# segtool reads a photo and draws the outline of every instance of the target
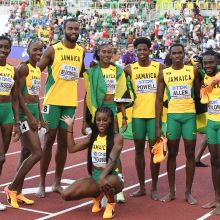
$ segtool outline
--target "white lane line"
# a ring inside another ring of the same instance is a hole
[[[197,219],[198,220],[204,220],[212,216],[212,214],[213,216],[212,211],[211,211],[206,214]]]
[[[40,210],[36,210],[27,208],[20,207],[19,209],[21,210],[33,212],[43,214],[49,215],[53,214],[53,213],[41,211]],[[12,207],[8,205],[7,205],[6,206],[10,208]]]
[[[6,156],[15,155],[13,154],[18,154],[22,151],[17,151],[15,152],[7,153]],[[87,136],[81,136],[79,137],[73,139],[76,140],[77,140],[85,138]],[[55,142],[53,146],[57,145],[57,142]],[[75,120],[76,120],[76,119],[75,118]],[[79,120],[79,119],[78,118],[78,120]]]
[[[57,212],[47,216],[36,219],[37,220],[43,220],[52,218],[56,216],[61,215],[70,211],[86,206],[92,203],[92,201],[88,201],[88,202],[83,203],[79,205],[71,207],[72,208],[65,209],[61,211]],[[123,189],[123,191],[126,191],[136,187],[140,185],[138,184],[140,183],[136,184],[130,186]],[[185,168],[186,165],[183,165],[179,167],[175,170],[178,171],[179,171]],[[167,175],[167,172],[164,173],[159,175],[158,178],[159,178],[163,177]],[[146,181],[145,179],[145,183],[151,182],[152,181],[151,179],[147,179]],[[210,155],[208,154],[210,153],[208,153],[203,156],[202,155],[202,159]]]

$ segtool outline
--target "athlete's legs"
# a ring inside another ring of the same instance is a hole
[[[84,198],[96,197],[101,193],[98,183],[90,177],[91,178],[85,178],[77,180],[71,185],[65,189],[61,192],[62,198],[67,201],[76,200],[78,200]]]
[[[5,161],[5,154],[7,153],[11,139],[12,132],[13,126],[12,124],[3,124],[5,125],[0,125],[0,176],[2,172],[2,168]]]
[[[43,155],[40,162],[40,177],[39,190],[36,195],[38,197],[45,197],[45,182],[46,174],[48,170],[49,165],[51,160],[52,152],[52,147],[55,141],[57,130],[57,128],[53,129],[50,129],[46,132],[44,140]]]
[[[206,134],[202,134],[202,138],[200,142],[200,145],[196,159],[196,166],[199,167],[206,167],[209,166],[205,164],[200,161],[203,154],[207,146],[207,143]]]
[[[145,187],[145,157],[144,153],[145,149],[146,127],[146,119],[133,118],[132,123],[133,136],[134,140],[135,150],[135,162],[136,170],[140,186],[139,190],[131,194],[131,196],[135,197],[142,196],[146,194]]]
[[[195,204],[198,202],[192,197],[191,193],[191,190],[194,177],[195,169],[195,150],[196,140],[186,140],[184,139],[185,150],[186,160],[186,186],[185,197],[186,201],[190,204]]]
[[[37,131],[35,131],[30,130],[22,134],[23,143],[25,147],[26,147],[30,150],[31,154],[28,158],[24,160],[16,174],[15,178],[14,179],[10,185],[7,187],[11,190],[17,191],[23,184],[24,179],[26,175],[37,162],[40,161],[42,154],[41,146]]]
[[[53,191],[55,192],[59,192],[59,194],[62,190],[62,188],[60,184],[61,179],[62,175],[66,160],[67,154],[67,134],[66,129],[62,128],[60,128],[58,129],[57,140],[57,149],[55,157],[56,167],[55,177],[53,187]]]

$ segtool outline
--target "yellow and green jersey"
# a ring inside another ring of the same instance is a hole
[[[8,64],[4,65],[6,66],[0,66],[0,95],[10,96],[12,88],[14,84],[14,78],[15,72],[14,67]]]
[[[135,93],[135,98],[133,108],[132,117],[135,118],[155,118],[155,105],[156,99],[157,85],[158,77],[159,73],[160,63],[155,61],[151,61],[150,65],[146,67],[144,67],[140,66],[138,62],[136,62],[130,65],[131,67],[131,81],[134,93]]]
[[[105,168],[106,164],[106,137],[108,136],[100,137],[99,134],[94,142],[92,147],[91,154],[93,166],[98,167]]]
[[[219,83],[215,85],[212,90],[209,94],[208,112],[208,119],[214,121],[220,121],[220,83]],[[215,76],[211,77],[206,74],[204,78],[204,83],[206,87],[208,85],[216,78],[220,79],[220,72],[218,72]]]
[[[183,68],[179,70],[175,70],[171,67],[167,68],[163,70],[164,82],[165,80],[167,94],[168,98],[168,113],[195,113],[194,93],[193,80],[194,82],[194,68],[191,66],[184,65],[184,67]]]
[[[82,47],[76,44],[75,48],[71,49],[65,47],[62,43],[63,42],[59,42],[53,45],[53,47],[55,52],[53,64],[48,67],[48,77],[46,82],[45,93],[44,105],[48,105],[48,104],[52,105],[65,106],[77,106],[77,102],[78,98],[77,91],[78,79],[81,71],[83,60],[83,54],[84,52]]]
[[[116,71],[115,66],[110,65],[108,68],[101,68],[105,83],[106,87],[106,94],[115,94],[116,90]]]
[[[23,90],[23,94],[25,95],[27,94],[32,95],[39,96],[41,84],[41,71],[39,67],[33,67],[29,62],[27,65],[29,71],[27,76],[26,78],[26,82]]]

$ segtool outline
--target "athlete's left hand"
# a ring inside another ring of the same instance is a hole
[[[45,128],[47,132],[48,130],[48,123],[43,120],[40,120],[39,122],[40,128]]]
[[[74,117],[72,118],[69,116],[65,115],[61,117],[60,120],[64,121],[68,126],[73,126],[74,122]]]
[[[127,120],[126,119],[122,119],[122,132],[125,132],[127,129]]]
[[[100,188],[103,193],[107,195],[112,195],[112,197],[115,193],[115,189],[107,182],[105,178],[100,178],[98,183],[99,183]]]
[[[14,124],[13,133],[13,142],[17,142],[20,138],[21,137],[21,133],[20,128],[18,124],[16,124],[15,126]]]

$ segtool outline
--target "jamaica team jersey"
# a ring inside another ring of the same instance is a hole
[[[41,71],[39,67],[34,67],[29,63],[27,64],[29,71],[29,73],[27,77],[26,78],[26,86],[24,87],[23,94],[27,94],[32,95],[39,96],[41,84]]]
[[[155,61],[151,61],[150,65],[146,67],[144,67],[140,66],[138,62],[136,62],[130,65],[131,67],[131,81],[134,92],[136,97],[134,101],[132,116],[134,118],[155,118],[155,107],[156,97],[157,87],[157,83],[159,72],[160,63]]]
[[[12,88],[14,84],[14,73],[15,75],[14,67],[8,64],[4,65],[6,66],[0,66],[0,95],[2,95],[9,96],[11,93]]]
[[[185,64],[183,68],[179,70],[175,70],[171,67],[168,68],[163,70],[164,81],[165,81],[168,98],[168,113],[195,113],[195,106],[193,98],[194,96],[193,82],[194,80],[194,70],[193,66],[187,66]]]
[[[92,147],[91,154],[93,166],[103,168],[105,168],[106,164],[106,136],[102,137],[101,137],[98,135],[96,140],[94,142]]]
[[[48,66],[48,77],[46,82],[45,93],[44,105],[51,104],[49,105],[68,106],[77,106],[77,102],[78,98],[77,91],[78,80],[82,65],[83,61],[83,48],[77,44],[74,49],[70,49],[65,47],[61,42],[54,44],[53,46],[55,53],[53,64],[50,66]]]
[[[103,68],[101,69],[102,71],[103,76],[105,81],[106,89],[106,94],[115,94],[116,90],[116,72],[114,67],[110,65],[108,68]]]
[[[220,82],[214,86],[212,90],[209,94],[208,112],[208,119],[214,121],[220,121]],[[207,75],[205,75],[204,79],[204,83],[206,86],[210,84],[214,79],[220,79],[220,72],[218,72],[215,77],[211,77]]]

